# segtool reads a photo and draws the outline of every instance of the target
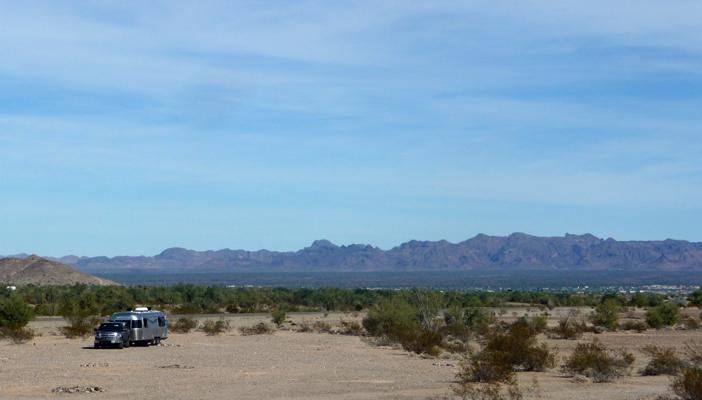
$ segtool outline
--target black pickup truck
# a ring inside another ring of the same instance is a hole
[[[121,349],[129,346],[130,340],[130,333],[124,322],[106,322],[101,324],[98,328],[94,330],[95,332],[94,348],[102,348],[107,346],[112,347],[117,347]]]

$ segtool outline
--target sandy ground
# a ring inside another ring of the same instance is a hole
[[[92,338],[72,340],[54,334],[62,322],[39,320],[29,324],[43,335],[24,345],[14,345],[6,341],[0,342],[0,399],[65,398],[123,399],[128,398],[161,399],[399,399],[420,399],[451,394],[450,387],[459,363],[456,359],[426,358],[388,347],[373,347],[363,342],[359,337],[321,333],[309,333],[281,330],[272,335],[241,336],[235,327],[253,325],[258,322],[270,322],[270,316],[227,316],[235,329],[220,336],[210,337],[201,332],[170,334],[165,346],[133,347],[126,349],[92,349]],[[702,344],[702,330],[652,330],[642,333],[626,331],[596,335],[611,349],[628,348],[637,358],[633,375],[613,383],[578,383],[560,373],[557,368],[547,372],[518,374],[522,389],[532,388],[534,376],[538,381],[538,389],[525,398],[561,399],[653,399],[658,395],[668,393],[669,377],[643,377],[635,372],[649,361],[639,350],[648,343],[682,349],[686,341],[695,340]],[[322,321],[338,326],[340,319],[360,322],[361,316],[312,314],[292,315],[289,322]],[[558,347],[560,357],[568,356],[577,343],[593,337],[587,335],[579,341],[551,340],[541,337],[550,347]],[[76,394],[53,394],[50,390],[59,386],[100,387],[105,392]],[[558,313],[553,311],[550,323],[554,324]],[[511,309],[505,320],[514,318]],[[176,365],[187,368],[161,368]]]

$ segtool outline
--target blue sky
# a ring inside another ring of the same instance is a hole
[[[338,244],[364,243],[389,249],[411,239],[462,241],[481,233],[504,236],[517,231],[540,236],[590,233],[619,240],[681,239],[702,242],[702,14],[702,3],[695,1],[544,1],[526,2],[418,1],[334,2],[288,1],[218,2],[52,2],[0,2],[0,254],[33,253],[44,255],[153,255],[174,246],[196,249],[297,250],[323,238]]]

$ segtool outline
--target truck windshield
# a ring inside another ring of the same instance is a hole
[[[98,331],[121,331],[122,329],[122,324],[112,323],[104,323],[99,326]]]

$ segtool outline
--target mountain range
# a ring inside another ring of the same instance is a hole
[[[374,246],[355,244],[347,246],[338,246],[326,240],[317,240],[310,246],[294,252],[256,251],[235,250],[197,251],[180,248],[170,248],[155,256],[84,257],[70,256],[49,259],[63,263],[81,271],[90,273],[111,272],[240,272],[285,271],[289,272],[334,271],[479,271],[499,270],[504,271],[520,270],[583,271],[606,270],[657,271],[702,271],[702,244],[680,240],[646,241],[618,241],[610,238],[605,240],[590,234],[578,235],[567,234],[563,237],[539,237],[516,232],[506,237],[481,235],[456,244],[445,241],[411,241],[386,251]]]

